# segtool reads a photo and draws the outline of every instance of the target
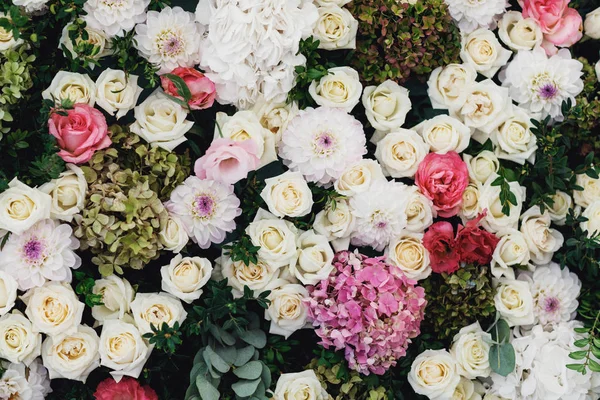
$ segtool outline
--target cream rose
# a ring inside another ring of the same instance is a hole
[[[135,325],[119,320],[108,320],[104,325],[100,337],[100,344],[99,348],[100,358],[100,364],[113,370],[110,374],[119,382],[123,376],[129,376],[136,378],[140,375],[145,363],[150,356],[152,350],[144,340],[141,334]]]
[[[472,66],[465,64],[450,64],[446,66],[437,68],[432,72],[428,81],[428,92],[433,108],[440,109],[446,109],[460,107],[465,101],[468,88],[475,83],[477,73]]]
[[[452,397],[451,400],[481,400],[481,395],[475,391],[475,383],[473,383],[478,381],[472,381],[461,376],[459,383],[456,388]]]
[[[83,311],[85,307],[83,303],[79,301],[75,293],[69,284],[54,282],[48,282],[42,286],[31,289],[21,298],[27,306],[25,312],[26,316],[31,320],[35,332],[41,332],[51,336],[76,332],[79,324],[81,323]]]
[[[364,90],[362,97],[362,103],[365,108],[367,118],[374,129],[383,132],[387,132],[398,129],[404,124],[406,116],[412,107],[408,90],[400,86],[395,81],[387,80],[378,86],[367,86]]]
[[[18,311],[14,311],[13,313],[7,314],[0,318],[0,357],[14,363],[23,363],[28,366],[41,354],[42,338],[40,333],[34,332],[32,323]]]
[[[141,334],[152,333],[151,324],[159,330],[164,322],[171,327],[177,322],[181,325],[187,316],[187,312],[184,309],[180,300],[166,293],[137,293],[134,300],[131,303],[131,311],[136,324]]]
[[[209,260],[205,258],[197,257],[183,257],[180,253],[171,260],[169,265],[163,266],[160,271],[162,279],[161,286],[162,290],[180,299],[189,304],[200,297],[203,293],[202,289],[210,279],[213,268]]]
[[[100,339],[94,329],[84,325],[80,325],[75,333],[50,337],[45,340],[42,347],[42,357],[44,366],[48,369],[49,377],[51,379],[61,378],[85,382],[89,374],[100,366],[99,341]]]
[[[0,194],[0,230],[5,230],[16,234],[20,234],[31,227],[40,220],[50,218],[52,200],[51,196],[37,189],[32,188],[21,182],[16,177],[9,184],[9,188]]]
[[[521,280],[507,279],[501,279],[497,281],[496,293],[494,300],[496,309],[510,326],[530,325],[534,323],[534,304],[529,284]]]
[[[145,140],[153,147],[159,147],[171,152],[179,145],[188,140],[184,135],[192,128],[193,122],[187,120],[187,113],[183,107],[172,100],[158,89],[138,106],[134,108],[135,122],[130,125],[130,130]]]
[[[122,319],[130,310],[130,305],[134,298],[134,291],[130,283],[125,279],[112,275],[105,278],[97,280],[92,289],[93,293],[102,297],[102,305],[92,306],[92,315],[101,326],[105,321],[111,319]]]
[[[281,218],[286,217],[298,217],[307,215],[311,211],[313,204],[312,193],[306,181],[300,172],[288,171],[278,176],[270,178],[265,180],[265,186],[260,195],[267,205],[271,213]]]
[[[324,210],[320,211],[315,217],[315,221],[312,228],[318,233],[327,237],[330,241],[335,251],[339,251],[348,249],[350,239],[350,235],[354,229],[355,222],[348,199],[338,199],[331,203],[327,204]]]
[[[341,7],[353,0],[315,0],[315,3],[320,6],[323,6],[336,5],[340,7]]]
[[[73,220],[74,215],[79,214],[83,209],[88,186],[82,169],[75,165],[70,163],[66,164],[67,170],[61,173],[59,177],[41,186],[40,190],[50,195],[52,199],[50,212],[53,219],[59,219],[68,222]]]
[[[332,261],[334,257],[334,253],[326,237],[315,233],[312,229],[303,233],[299,236],[297,241],[298,255],[296,261],[290,264],[290,273],[305,285],[314,285],[328,277],[333,269]]]
[[[260,246],[258,253],[258,258],[269,264],[274,268],[290,264],[296,256],[296,248],[297,230],[291,222],[279,219],[272,214],[260,208],[253,222],[248,225],[246,232],[249,236],[254,246]]]
[[[470,182],[469,184],[463,193],[463,200],[461,205],[461,209],[459,214],[464,223],[469,220],[476,218],[479,212],[479,202],[480,192],[482,187],[479,182]]]
[[[531,117],[521,108],[513,106],[513,112],[511,116],[497,127],[490,135],[491,140],[495,146],[495,153],[498,158],[508,160],[522,165],[527,161],[532,164],[535,162],[535,153],[537,149],[536,137],[531,131],[532,125],[530,121]]]
[[[223,277],[228,279],[228,285],[233,287],[234,298],[243,296],[244,286],[248,286],[252,290],[258,293],[262,292],[269,283],[279,277],[280,267],[273,267],[269,264],[259,259],[256,264],[254,262],[247,265],[242,261],[233,261],[229,256],[222,256],[219,261],[220,263],[220,271]]]
[[[340,108],[349,113],[359,102],[362,90],[359,76],[357,71],[349,67],[336,67],[328,70],[328,74],[320,79],[319,82],[313,81],[309,87],[309,93],[315,102],[321,106]]]
[[[394,178],[413,177],[417,170],[420,163],[429,152],[429,145],[426,144],[418,133],[413,130],[399,128],[398,130],[386,134],[384,138],[378,142],[376,147],[375,156],[382,166],[383,171],[386,176],[390,176]]]
[[[275,135],[275,146],[278,147],[282,135],[291,120],[298,114],[299,110],[298,106],[296,102],[286,103],[275,103],[261,100],[255,104],[252,110],[258,118],[261,125]]]
[[[489,376],[491,372],[489,357],[490,344],[492,339],[490,334],[483,331],[478,321],[468,326],[461,328],[459,332],[454,336],[452,346],[450,349],[450,353],[456,361],[458,371],[460,375],[470,379],[474,379],[478,377],[485,378]]]
[[[96,82],[96,103],[109,114],[116,117],[117,120],[126,115],[128,111],[134,108],[143,89],[137,85],[138,76],[130,74],[128,76],[124,71],[107,68],[101,73]]]
[[[500,165],[500,163],[496,155],[490,151],[484,150],[474,157],[465,153],[463,155],[463,159],[467,166],[469,173],[470,182],[475,182],[483,184],[492,176],[498,172]]]
[[[179,253],[189,241],[189,236],[185,229],[185,227],[180,218],[169,211],[169,216],[159,233],[159,239],[165,250],[171,251],[174,253]],[[169,205],[165,204],[165,208],[169,209]]]
[[[594,237],[600,234],[600,199],[590,204],[582,213],[582,217],[587,218],[587,221],[581,223],[581,229],[587,232],[588,237]]]
[[[541,45],[543,38],[543,34],[540,27],[534,19],[530,18],[524,18],[520,12],[516,11],[507,11],[498,23],[498,34],[503,43],[513,51],[530,50],[537,46]]]
[[[593,39],[600,39],[600,7],[594,10],[586,15],[584,23],[584,34]]]
[[[86,58],[93,60],[98,60],[110,54],[111,54],[110,41],[106,33],[103,30],[91,28],[88,23],[84,29],[88,37],[86,40],[82,40],[81,36],[78,36],[75,41],[75,45],[86,44],[90,44],[95,47],[93,55],[86,55]],[[67,51],[73,59],[79,57],[75,50],[73,41],[69,36],[70,31],[69,28],[73,25],[72,21],[64,26],[59,41],[58,48],[62,50],[67,58]],[[95,63],[90,62],[86,65],[91,69],[95,69]],[[62,46],[66,47],[66,51]],[[83,17],[85,21],[87,18]]]
[[[322,386],[314,371],[312,370],[307,370],[297,373],[285,373],[280,375],[273,396],[273,400],[290,400],[294,399],[311,400],[327,400],[330,398],[326,391]]]
[[[407,187],[408,199],[406,209],[407,224],[405,228],[407,231],[421,233],[433,223],[433,218],[437,216],[437,212],[433,207],[433,202],[418,191],[418,187],[414,186]]]
[[[369,159],[363,159],[358,162],[349,166],[335,182],[334,185],[335,190],[340,194],[344,196],[350,196],[367,191],[374,181],[386,179],[381,168],[381,167],[377,161]]]
[[[413,128],[417,132],[422,136],[425,143],[429,145],[431,151],[441,154],[445,154],[450,151],[454,151],[458,153],[462,152],[468,147],[471,136],[471,130],[457,119],[446,115],[438,115],[431,119],[424,121]]]
[[[308,292],[302,285],[289,283],[287,280],[279,279],[272,282],[267,288],[271,291],[267,298],[270,300],[269,308],[265,310],[265,319],[271,322],[269,333],[284,336],[286,339],[297,330],[304,328],[307,323],[307,305],[305,301],[308,297]]]
[[[421,280],[426,278],[431,274],[431,270],[429,254],[422,243],[423,233],[405,233],[391,241],[385,252],[386,257],[389,262],[401,269],[404,274],[410,279]]]
[[[485,216],[482,220],[482,226],[489,231],[494,233],[504,228],[517,228],[519,219],[526,194],[525,188],[519,185],[518,182],[508,182],[509,188],[516,198],[516,205],[511,203],[509,206],[509,215],[505,215],[502,211],[502,203],[500,200],[500,186],[493,186],[492,183],[499,176],[495,174],[487,179],[480,192],[479,203],[479,211],[488,210]]]
[[[8,31],[4,28],[0,26],[0,54],[10,49],[14,48],[23,43],[23,41],[21,38],[15,39],[12,31]],[[10,18],[5,12],[0,12],[0,18],[6,18],[10,20]]]
[[[510,279],[515,279],[513,267],[526,266],[530,263],[530,253],[526,237],[523,233],[515,229],[508,228],[498,231],[496,234],[500,239],[494,251],[490,265],[492,274],[497,278],[504,276]]]
[[[313,34],[314,38],[319,40],[319,48],[328,50],[345,49],[356,49],[356,37],[358,26],[358,22],[347,9],[346,9],[334,4],[330,5],[318,7],[318,18],[313,30]]]
[[[42,92],[42,98],[55,101],[60,104],[64,100],[68,99],[75,103],[84,103],[93,107],[95,103],[95,97],[96,89],[94,83],[87,74],[83,74],[65,71],[59,71],[53,79],[49,87]]]
[[[598,83],[599,81],[600,83],[600,59],[595,65],[595,71]]]
[[[460,380],[460,376],[457,370],[456,360],[445,350],[427,350],[417,356],[413,362],[408,376],[408,380],[414,391],[419,394],[426,396],[432,399],[437,398],[451,398]]]
[[[551,196],[553,203],[550,207],[548,204],[547,210],[550,215],[552,222],[559,226],[563,226],[566,222],[566,218],[570,208],[572,208],[573,202],[572,198],[566,193],[561,191],[557,191],[554,195]]]
[[[564,241],[563,235],[557,230],[550,228],[551,220],[549,213],[546,211],[542,214],[538,206],[534,206],[523,213],[521,217],[521,226],[520,230],[525,236],[530,252],[532,262],[538,265],[546,264],[550,262],[554,254],[562,245]]]
[[[492,80],[489,79],[484,81],[473,84],[466,89],[466,93],[465,102],[450,110],[450,115],[460,118],[467,127],[479,129],[484,134],[488,135],[503,121],[508,117],[508,113],[512,105],[511,100],[508,94],[508,89],[495,84]],[[485,140],[479,140],[485,143]]]
[[[4,271],[0,271],[0,317],[6,314],[14,307],[17,296],[18,283],[11,275]]]
[[[471,65],[476,71],[488,78],[493,78],[500,68],[505,65],[512,54],[512,52],[503,48],[492,31],[484,28],[480,28],[468,34],[463,34],[462,39],[462,47],[460,56],[464,63]]]
[[[583,188],[583,191],[577,190],[573,190],[573,198],[575,204],[584,208],[588,207],[591,203],[600,198],[600,179],[596,179],[592,178],[585,174],[578,174],[576,177],[576,185]]]

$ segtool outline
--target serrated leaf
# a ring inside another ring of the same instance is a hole
[[[244,397],[249,397],[253,395],[261,381],[259,378],[254,380],[242,380],[234,383],[231,386],[232,389],[237,396]]]
[[[489,356],[491,369],[495,372],[502,376],[506,376],[514,371],[515,365],[515,354],[513,346],[509,343],[503,343],[505,344],[497,345],[495,344],[490,347]]]
[[[238,377],[243,379],[252,380],[256,379],[260,377],[262,372],[262,363],[259,361],[251,361],[240,367],[233,370],[233,373]]]

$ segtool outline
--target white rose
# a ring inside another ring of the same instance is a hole
[[[516,229],[508,228],[503,229],[496,233],[496,236],[500,238],[492,256],[492,260],[490,264],[492,274],[497,278],[504,276],[510,279],[515,279],[513,267],[529,265],[530,259],[530,253],[528,244],[525,235]]]
[[[365,108],[366,115],[373,128],[379,131],[386,132],[398,129],[404,124],[406,116],[412,107],[408,90],[400,86],[395,81],[387,80],[378,86],[367,86],[364,90],[362,97],[362,103]]]
[[[296,246],[297,230],[291,222],[280,219],[263,209],[259,209],[253,222],[248,225],[246,232],[249,236],[254,246],[261,246],[257,254],[260,259],[274,267],[289,265],[296,256]]]
[[[524,18],[520,12],[516,11],[509,11],[504,14],[502,18],[498,23],[498,34],[503,43],[514,51],[527,50],[531,50],[535,47],[541,45],[543,38],[543,34],[540,27],[534,19],[530,18]]]
[[[257,154],[261,162],[260,167],[278,159],[275,148],[275,135],[270,131],[261,125],[261,122],[255,113],[251,111],[238,111],[233,116],[229,116],[221,111],[216,114],[216,122],[213,140],[221,137],[237,141],[251,140],[257,145]]]
[[[315,102],[321,106],[340,108],[349,113],[359,102],[362,90],[359,76],[357,71],[349,67],[336,67],[328,70],[328,75],[321,78],[319,82],[313,81],[309,88],[309,93]]]
[[[492,78],[501,67],[505,65],[512,54],[512,52],[503,48],[492,31],[484,28],[480,28],[468,34],[462,34],[462,43],[460,55],[461,59],[467,64],[471,65],[476,71],[488,78]]]
[[[497,173],[500,167],[500,163],[496,155],[490,151],[484,150],[474,157],[465,153],[463,155],[463,159],[467,166],[469,174],[470,181],[484,184],[489,178]]]
[[[15,234],[20,234],[31,227],[40,220],[50,218],[52,200],[51,196],[37,189],[29,187],[15,178],[9,183],[9,188],[0,194],[0,230],[6,230]]]
[[[587,232],[588,237],[594,237],[600,234],[600,199],[590,204],[587,208],[583,211],[582,216],[588,219],[587,221],[581,223],[581,229]]]
[[[41,354],[42,338],[40,333],[34,332],[32,323],[18,311],[14,311],[13,313],[7,314],[0,318],[0,357],[14,363],[23,363],[28,365]]]
[[[322,386],[314,371],[312,370],[307,370],[297,373],[285,373],[280,375],[273,396],[273,400],[290,400],[294,399],[311,400],[327,400],[330,398],[326,391]]]
[[[429,120],[426,120],[413,128],[417,132],[422,136],[426,144],[430,145],[430,151],[442,154],[452,151],[459,153],[463,152],[468,147],[471,136],[471,130],[461,122],[455,118],[445,115],[439,115]]]
[[[457,370],[456,360],[445,350],[427,350],[422,353],[413,361],[408,377],[408,381],[415,392],[433,399],[438,398],[451,398],[460,380],[460,376]]]
[[[406,209],[407,224],[405,229],[408,231],[420,233],[433,224],[433,218],[437,216],[437,212],[433,207],[433,202],[421,193],[416,186],[411,186],[407,188],[407,193],[409,193]]]
[[[495,308],[510,326],[530,325],[534,323],[534,304],[529,284],[521,280],[507,279],[500,279],[496,288],[496,294],[494,298]]]
[[[307,323],[307,319],[308,307],[305,301],[309,297],[308,292],[305,287],[299,284],[293,284],[283,279],[279,279],[272,282],[267,288],[271,290],[270,294],[266,297],[270,300],[269,308],[265,310],[265,320],[271,321],[269,333],[284,336],[286,339],[297,330],[304,328]]]
[[[116,117],[117,120],[126,115],[128,111],[134,108],[143,89],[137,85],[138,76],[130,74],[128,75],[123,71],[108,68],[101,73],[96,82],[96,103],[109,114]]]
[[[520,107],[513,106],[513,115],[499,125],[495,130],[491,132],[490,137],[495,147],[495,153],[498,158],[508,160],[522,165],[527,161],[532,164],[535,162],[535,153],[537,149],[536,137],[531,131],[532,125],[530,121],[531,117]]]
[[[169,216],[159,233],[159,239],[165,250],[171,251],[174,253],[179,253],[189,241],[189,236],[185,229],[185,226],[179,217],[169,211]],[[169,210],[169,205],[165,203],[165,207]]]
[[[15,40],[12,30],[7,31],[4,27],[0,27],[0,53],[4,53],[7,50],[14,48],[23,43],[23,39],[20,38]],[[5,12],[0,12],[0,18],[6,18],[10,20],[10,18]]]
[[[17,296],[18,282],[10,275],[4,271],[0,270],[0,317],[6,314],[14,307]]]
[[[517,228],[520,214],[522,209],[522,205],[526,197],[526,192],[525,187],[520,186],[518,182],[508,182],[509,190],[515,195],[517,205],[509,204],[509,215],[505,215],[502,211],[503,206],[500,200],[500,186],[493,186],[492,183],[499,176],[495,174],[490,176],[483,186],[480,192],[479,203],[479,211],[488,210],[481,222],[483,227],[490,232],[494,233],[504,228]]]
[[[421,280],[426,278],[431,274],[431,270],[429,254],[422,243],[423,234],[410,232],[396,238],[392,240],[386,250],[385,254],[388,261],[402,270],[402,271],[409,279]]]
[[[550,228],[551,220],[549,213],[546,211],[542,214],[538,206],[533,206],[521,215],[521,226],[520,230],[525,236],[531,255],[531,259],[533,263],[540,265],[546,264],[550,262],[555,252],[560,249],[564,241],[563,235],[557,230]]]
[[[71,222],[74,216],[82,211],[85,203],[85,199],[88,187],[83,170],[77,166],[69,163],[65,165],[69,169],[61,173],[59,177],[41,186],[40,190],[50,195],[52,200],[50,212],[53,219],[59,219],[67,222]]]
[[[48,369],[50,379],[62,378],[84,382],[87,380],[88,375],[100,365],[99,344],[100,339],[94,329],[84,325],[80,325],[75,333],[49,337],[44,341],[42,349],[42,357],[44,366]]]
[[[187,120],[187,113],[183,107],[169,98],[158,89],[139,105],[134,108],[135,122],[130,126],[130,130],[144,139],[153,147],[159,147],[171,152],[179,145],[188,139],[184,136],[192,127],[194,122]]]
[[[584,31],[586,35],[593,39],[600,39],[600,7],[593,11],[588,13],[585,18],[584,25]]]
[[[508,89],[497,85],[492,80],[488,79],[487,80],[473,84],[466,89],[466,95],[464,103],[458,105],[454,108],[450,109],[452,115],[462,120],[464,124],[471,128],[476,128],[485,134],[489,134],[503,121],[508,117],[512,106],[511,100],[508,94]]]
[[[244,286],[248,286],[252,290],[258,293],[262,292],[268,284],[279,276],[280,267],[274,267],[269,263],[264,262],[259,259],[256,264],[254,262],[247,265],[242,261],[233,261],[229,256],[222,256],[220,259],[220,271],[223,277],[228,279],[228,285],[233,287],[234,298],[243,296]]]
[[[472,66],[465,64],[450,64],[446,66],[437,68],[432,72],[428,81],[428,94],[434,109],[446,109],[460,107],[465,101],[468,87],[475,83],[477,73]]]
[[[355,222],[348,199],[338,199],[333,203],[327,204],[324,210],[320,211],[315,217],[313,228],[316,232],[325,236],[330,240],[333,247],[336,251],[348,249],[350,239],[349,237],[354,229]]]
[[[143,339],[141,334],[135,325],[119,320],[108,320],[104,325],[100,337],[100,342],[99,351],[101,359],[101,365],[112,369],[111,375],[119,382],[123,376],[129,376],[136,378],[140,375],[145,363],[150,356],[152,350]]]
[[[75,43],[69,36],[70,30],[69,30],[73,23],[71,22],[65,25],[62,31],[59,41],[58,48],[62,50],[66,58],[69,54],[74,59],[80,56],[75,51],[74,45],[91,44],[94,48],[94,55],[86,55],[87,60],[98,60],[111,54],[110,41],[106,33],[102,30],[92,28],[89,24],[86,17],[82,18],[88,23],[84,29],[88,37],[87,41],[82,39],[80,35],[75,39]],[[90,61],[87,65],[90,69],[95,69],[95,64]]]
[[[256,115],[261,125],[275,135],[275,145],[277,147],[283,133],[287,128],[290,121],[298,114],[299,110],[298,106],[296,102],[286,103],[279,103],[267,102],[261,99],[262,100],[255,104],[252,110]]]
[[[566,193],[561,191],[557,191],[554,195],[551,196],[553,202],[552,206],[547,207],[548,212],[550,215],[552,222],[559,226],[563,226],[566,222],[566,218],[568,213],[572,206],[573,202],[572,198]]]
[[[420,163],[429,152],[429,147],[416,131],[399,128],[398,130],[386,134],[384,138],[377,143],[375,154],[376,158],[380,163],[386,176],[390,176],[394,178],[413,177],[417,170]]]
[[[479,182],[470,182],[463,193],[461,207],[459,214],[464,223],[469,220],[476,218],[479,212],[479,202],[480,192],[482,187]]]
[[[576,185],[583,188],[583,191],[577,190],[573,190],[573,197],[575,204],[584,208],[588,207],[591,203],[600,198],[600,179],[596,179],[592,178],[585,174],[578,174],[576,177]]]
[[[64,100],[68,99],[76,103],[88,104],[93,107],[95,103],[95,95],[96,91],[95,84],[87,74],[83,74],[65,71],[59,71],[53,79],[49,87],[42,92],[43,99],[48,99],[60,103]]]
[[[134,298],[134,291],[130,283],[126,279],[113,275],[107,277],[96,281],[92,289],[93,293],[102,297],[101,301],[103,304],[92,307],[92,315],[98,322],[101,326],[106,321],[112,319],[122,319],[126,313],[130,311],[130,305]]]
[[[600,82],[600,59],[595,65],[595,71],[598,82]]]
[[[41,11],[45,9],[46,9],[46,4],[50,0],[13,0],[13,4],[17,6],[20,6],[25,7],[25,11],[28,13],[32,13],[37,11]]]
[[[44,333],[50,336],[54,336],[58,334],[69,334],[77,331],[77,327],[81,322],[83,311],[85,307],[83,303],[79,301],[75,293],[69,284],[49,281],[43,286],[31,289],[21,298],[27,306],[25,313],[32,323],[35,331]]]
[[[131,303],[131,311],[139,331],[143,334],[152,332],[151,325],[160,330],[162,325],[164,323],[171,327],[177,322],[181,325],[184,321],[187,315],[180,300],[166,293],[137,293],[134,300]]]
[[[213,268],[209,260],[205,258],[197,257],[183,257],[180,253],[171,260],[169,265],[162,267],[160,271],[162,279],[161,286],[162,290],[171,294],[189,304],[200,297],[203,293],[202,289],[210,279]]]
[[[358,22],[347,9],[341,7],[336,5],[318,6],[318,19],[313,30],[313,36],[320,41],[319,48],[328,50],[345,49],[356,49],[356,37],[358,26]]]
[[[483,331],[478,321],[468,326],[461,328],[459,332],[454,336],[450,353],[456,360],[458,373],[463,376],[469,379],[474,379],[478,377],[485,378],[489,376],[491,372],[489,357],[490,344],[492,339],[490,334]]]
[[[314,285],[328,277],[333,269],[332,261],[334,257],[334,253],[326,237],[315,233],[312,229],[301,234],[297,239],[298,255],[297,260],[290,265],[290,272],[301,282],[305,285]]]
[[[350,196],[367,191],[375,180],[383,180],[385,177],[382,171],[381,167],[377,161],[369,159],[363,159],[358,162],[349,166],[334,183],[335,190],[340,194],[344,196]]]
[[[278,176],[274,177],[265,180],[265,186],[260,195],[267,205],[271,213],[281,218],[286,217],[299,217],[307,215],[311,211],[313,204],[312,193],[306,181],[300,172],[288,171]]]
[[[482,398],[480,394],[475,391],[475,383],[473,383],[478,381],[472,381],[461,376],[459,383],[456,388],[452,397],[451,400],[481,400]]]

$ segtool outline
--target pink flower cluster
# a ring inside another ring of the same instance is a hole
[[[335,268],[330,277],[314,286],[307,286],[310,296],[307,302],[309,306],[308,316],[321,340],[320,344],[327,348],[333,347],[337,350],[344,349],[346,358],[350,367],[363,374],[383,374],[391,367],[396,365],[396,360],[404,356],[411,339],[419,335],[426,302],[423,288],[416,286],[416,281],[408,278],[397,268],[385,262],[383,257],[370,258],[357,252],[342,251],[336,254],[333,263]]]

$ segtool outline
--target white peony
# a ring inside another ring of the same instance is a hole
[[[128,111],[134,108],[143,89],[137,84],[138,76],[131,74],[127,74],[121,70],[114,70],[107,67],[100,75],[96,81],[96,104],[103,109],[109,114],[116,117],[117,120],[126,115]]]
[[[95,29],[104,31],[108,36],[123,36],[128,32],[132,30],[136,24],[144,22],[146,18],[146,12],[151,0],[121,0],[117,1],[109,0],[89,0],[84,3],[84,11],[86,11],[89,26]]]
[[[377,144],[375,156],[380,163],[385,175],[394,178],[414,177],[420,163],[429,152],[429,145],[424,142],[423,139],[416,131],[400,128],[392,132],[386,134]]]
[[[521,226],[520,230],[525,237],[531,254],[531,261],[536,264],[546,264],[550,262],[555,252],[559,250],[564,241],[563,235],[558,230],[550,228],[551,223],[551,219],[548,212],[541,213],[539,206],[533,206],[521,215]]]
[[[270,293],[267,298],[270,302],[269,306],[265,311],[265,319],[271,322],[270,326],[269,333],[283,336],[287,339],[291,334],[300,329],[304,328],[307,323],[308,305],[305,303],[309,296],[307,290],[301,284],[292,284],[285,280],[280,279],[272,282],[266,289],[270,289]]]
[[[67,170],[61,173],[59,177],[41,186],[40,190],[50,195],[52,199],[51,206],[51,218],[58,219],[68,222],[73,220],[74,215],[79,214],[83,209],[88,186],[82,169],[74,164],[66,164]]]
[[[320,381],[313,370],[307,370],[297,373],[285,373],[281,374],[277,382],[273,397],[274,400],[289,400],[293,399],[314,400],[328,400],[330,397],[322,386]]]
[[[426,144],[430,146],[430,151],[440,154],[445,154],[451,151],[461,153],[468,147],[471,136],[471,130],[460,121],[447,115],[438,115],[433,118],[425,121],[412,128],[422,136]]]
[[[537,46],[541,45],[543,40],[543,34],[539,25],[533,18],[524,18],[520,12],[516,11],[509,11],[504,14],[502,18],[498,23],[498,34],[503,43],[513,51],[530,50]]]
[[[464,63],[471,65],[477,72],[488,78],[493,78],[500,68],[505,65],[511,56],[512,52],[502,47],[495,35],[490,29],[480,28],[468,34],[463,34],[460,56]]]
[[[477,1],[463,0],[446,0],[450,14],[457,23],[461,31],[469,33],[480,27],[494,29],[499,16],[503,14],[508,6],[507,0],[481,0]]]
[[[170,260],[169,265],[163,266],[160,271],[162,279],[161,284],[161,289],[180,299],[189,304],[200,297],[203,293],[202,288],[209,281],[213,269],[209,259],[198,257],[183,257],[180,253]]]
[[[354,229],[355,221],[348,199],[337,199],[332,203],[327,204],[324,209],[317,214],[312,228],[318,233],[327,237],[331,242],[333,248],[337,251],[349,249],[350,236]]]
[[[42,98],[54,101],[59,104],[64,100],[70,100],[75,103],[87,104],[93,107],[95,103],[96,93],[96,88],[94,83],[87,74],[83,74],[60,70],[54,77],[49,87],[42,92]]]
[[[408,381],[415,392],[433,399],[439,398],[441,399],[445,398],[450,399],[460,381],[460,377],[455,359],[445,350],[425,350],[423,353],[419,354],[413,362],[408,377]]]
[[[461,328],[458,333],[454,336],[452,345],[450,349],[450,353],[456,361],[457,369],[458,373],[468,379],[483,378],[488,377],[491,371],[489,356],[490,344],[492,340],[491,334],[484,332],[478,321],[468,326]]]
[[[515,279],[513,268],[521,266],[525,266],[529,265],[530,259],[530,253],[527,239],[524,234],[517,230],[512,228],[508,228],[497,231],[496,236],[501,239],[497,244],[492,256],[492,260],[490,264],[492,275],[497,278],[504,276],[510,279]]]
[[[356,49],[356,36],[358,28],[358,22],[347,9],[334,4],[323,6],[317,8],[319,16],[313,31],[313,37],[319,41],[319,48],[327,50],[346,49]]]
[[[88,375],[100,365],[99,344],[99,338],[94,329],[84,325],[80,325],[75,333],[60,335],[53,337],[49,337],[44,341],[42,349],[42,358],[45,366],[48,370],[50,379],[62,378],[84,382],[87,380]]]
[[[180,326],[188,315],[184,309],[180,300],[166,293],[137,293],[134,300],[131,303],[131,311],[137,327],[141,334],[152,333],[151,325],[160,330],[164,323],[171,327],[177,322]]]
[[[32,188],[21,182],[16,177],[9,183],[9,187],[0,194],[0,230],[6,230],[15,234],[19,234],[30,228],[39,221],[45,219],[50,218],[52,200],[51,196],[37,189]]]
[[[321,106],[339,108],[349,113],[359,103],[362,91],[359,75],[357,71],[349,67],[336,67],[328,69],[328,74],[324,76],[318,81],[313,81],[309,87],[309,93],[314,101]]]
[[[313,204],[312,193],[306,181],[299,172],[294,172],[288,171],[280,175],[265,180],[265,186],[260,195],[267,205],[269,211],[280,218],[287,217],[299,217],[307,215],[311,211]]]
[[[13,313],[7,314],[0,318],[0,357],[14,363],[22,363],[29,365],[41,354],[42,340],[41,334],[34,331],[32,323],[18,311],[14,311]]]
[[[121,278],[115,275],[110,276],[97,280],[92,288],[92,292],[97,295],[101,296],[102,305],[97,305],[92,308],[92,315],[101,326],[105,321],[112,319],[123,319],[126,314],[130,312],[130,305],[134,298],[134,291],[130,283],[125,278]]]
[[[495,147],[495,153],[498,158],[508,160],[523,165],[526,161],[532,164],[535,162],[535,153],[538,147],[536,137],[531,131],[532,126],[531,118],[526,111],[519,107],[512,106],[512,115],[491,132],[490,137]]]
[[[260,259],[274,267],[289,265],[296,258],[296,251],[297,229],[291,222],[280,219],[263,209],[259,209],[253,221],[247,227],[246,232],[249,236],[254,246],[261,246],[257,254]]]
[[[298,237],[297,242],[298,253],[296,261],[291,263],[289,269],[292,275],[305,285],[314,285],[323,280],[328,278],[333,268],[332,261],[334,257],[334,253],[325,236],[317,234],[314,231],[310,230],[303,233]]]
[[[447,109],[460,107],[465,101],[468,89],[476,81],[477,73],[472,66],[465,64],[450,64],[443,67],[439,67],[432,71],[428,81],[428,94],[434,109]]]
[[[100,364],[113,370],[110,372],[116,381],[120,381],[123,376],[130,376],[136,378],[139,376],[146,362],[150,356],[152,349],[144,340],[141,334],[135,325],[119,320],[108,320],[104,325],[100,337],[100,343],[99,350],[101,362]]]
[[[423,234],[410,232],[411,233],[404,233],[397,237],[391,240],[385,252],[386,257],[389,263],[398,267],[408,278],[418,280],[426,279],[432,272],[429,255],[422,242]]]
[[[407,89],[390,80],[389,79],[377,86],[369,86],[365,87],[362,97],[362,103],[365,108],[366,115],[372,127],[378,131],[387,132],[400,128],[404,123],[406,117],[412,106]]]
[[[496,288],[496,293],[494,297],[494,304],[496,309],[502,317],[511,326],[517,326],[533,324],[535,319],[534,312],[534,303],[533,298],[529,284],[521,280],[507,279],[503,278],[498,280]]]

